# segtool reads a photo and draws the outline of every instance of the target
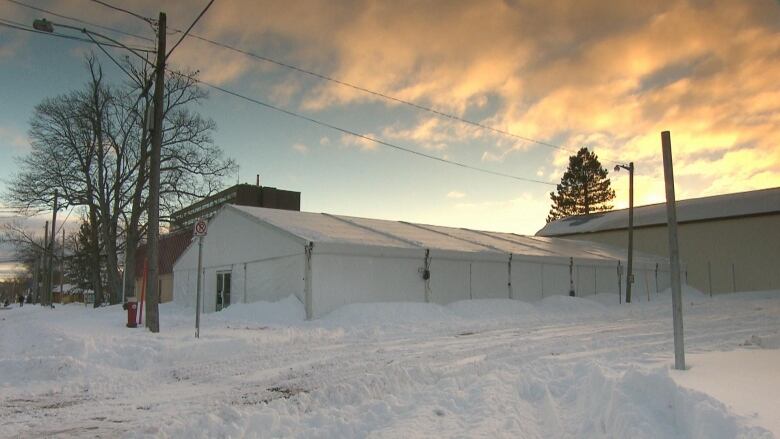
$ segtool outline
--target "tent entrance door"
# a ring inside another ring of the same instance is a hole
[[[222,310],[230,305],[231,279],[231,272],[217,272],[216,299],[216,311]]]

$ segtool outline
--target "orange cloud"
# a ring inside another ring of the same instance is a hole
[[[552,151],[541,172],[554,180],[560,176],[570,151],[586,144],[595,150],[610,169],[611,161],[636,162],[638,199],[655,200],[662,183],[660,131],[671,130],[680,197],[780,185],[780,23],[780,5],[774,0],[756,0],[751,2],[674,0],[646,2],[621,2],[552,0],[520,1],[513,0],[398,2],[369,1],[313,2],[236,1],[215,4],[193,32],[380,92],[464,116],[524,136],[562,144],[566,151]],[[272,72],[283,76],[269,94],[276,101],[314,111],[380,101],[395,109],[399,104],[329,82],[320,82],[190,38],[178,48],[171,62],[200,69],[205,80],[220,83],[252,78]],[[386,138],[408,142],[408,146],[444,150],[455,141],[470,141],[486,160],[501,160],[508,154],[522,154],[538,145],[478,130],[424,114],[411,124],[391,124],[377,130]],[[191,2],[134,1],[133,9],[153,16],[160,7],[167,11],[171,28],[186,28],[197,13]],[[128,23],[128,17],[96,7],[83,11],[87,18],[109,24]],[[625,174],[612,175],[620,199],[624,198]],[[83,10],[75,0],[56,3],[59,10]],[[372,150],[376,146],[344,138],[340,143]],[[151,34],[141,23],[135,29]]]

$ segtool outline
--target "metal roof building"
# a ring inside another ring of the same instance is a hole
[[[714,293],[776,289],[780,288],[780,201],[780,187],[677,201],[677,211],[681,257],[687,267],[688,283],[702,291]],[[565,218],[551,222],[537,232],[537,236],[560,237],[596,242],[626,248],[627,242],[628,209]],[[668,245],[665,203],[634,207],[635,249],[651,254],[668,255]]]

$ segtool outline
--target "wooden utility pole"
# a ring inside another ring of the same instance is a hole
[[[60,271],[60,287],[61,301],[64,297],[64,270],[65,248],[65,233],[64,224],[63,222],[62,231],[62,246],[61,250]]]
[[[685,370],[683,326],[681,291],[681,279],[678,242],[676,208],[672,155],[671,148],[670,131],[661,132],[665,183],[669,249],[673,311],[674,348],[675,352],[675,370]]]
[[[158,35],[157,58],[155,76],[154,113],[154,122],[151,135],[150,180],[149,199],[149,210],[147,256],[149,275],[147,281],[147,298],[146,302],[147,320],[147,326],[151,332],[155,333],[159,332],[159,310],[158,306],[159,300],[158,282],[159,240],[159,208],[160,186],[160,163],[163,125],[165,64],[166,50],[166,14],[161,11],[158,22]]]
[[[632,285],[634,280],[633,269],[633,224],[634,202],[634,162],[630,162],[627,164],[617,164],[614,169],[617,173],[621,168],[629,171],[629,186],[628,235],[627,273],[626,278],[626,303],[630,303],[632,298]]]
[[[40,257],[36,257],[34,263],[33,283],[31,292],[32,296],[31,301],[33,304],[38,302],[39,293],[40,289],[39,284],[40,278],[39,273],[40,275]]]
[[[46,292],[49,287],[48,271],[47,267],[48,255],[48,244],[49,240],[48,238],[49,222],[46,220],[44,228],[44,238],[42,254],[41,261],[42,280],[42,284],[41,291],[39,289],[39,298],[41,305],[49,305],[47,301],[48,299],[48,295]]]
[[[54,261],[54,256],[56,240],[56,221],[58,206],[58,191],[56,188],[54,192],[53,207],[50,240],[51,241],[49,254],[48,255],[49,262],[48,263],[48,272],[47,277],[48,281],[47,296],[47,305],[53,305]]]
[[[628,237],[627,273],[626,284],[626,303],[630,303],[632,296],[632,285],[634,281],[633,264],[633,241],[634,235],[633,231],[634,215],[634,163],[630,161],[629,166],[629,214]]]

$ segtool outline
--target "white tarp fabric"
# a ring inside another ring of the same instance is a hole
[[[275,301],[292,293],[305,302],[310,317],[317,317],[346,304],[359,302],[430,301],[443,304],[463,299],[504,298],[535,300],[551,295],[569,294],[584,295],[606,293],[618,295],[625,287],[626,250],[605,245],[558,238],[547,238],[382,220],[231,205],[226,205],[210,222],[208,236],[204,239],[203,308],[206,312],[215,310],[218,273],[231,273],[231,302]],[[634,260],[635,294],[655,293],[668,285],[668,264],[665,258],[636,252]],[[174,300],[182,305],[194,306],[197,258],[197,245],[191,245],[174,266]]]

